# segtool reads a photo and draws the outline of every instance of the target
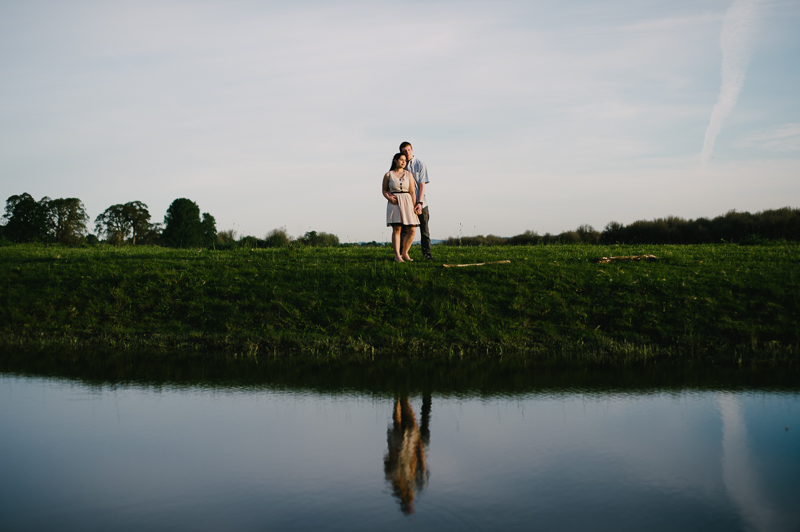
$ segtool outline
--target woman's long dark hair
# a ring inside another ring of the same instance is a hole
[[[395,170],[397,166],[396,163],[400,156],[406,157],[404,153],[398,153],[393,156],[392,163],[390,168],[390,172],[391,171]]]

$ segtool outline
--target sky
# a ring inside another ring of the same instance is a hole
[[[669,216],[714,217],[732,209],[753,212],[800,204],[800,3],[796,0],[568,0],[348,1],[162,0],[156,1],[0,0],[0,199],[28,191],[34,198],[79,197],[92,220],[110,205],[139,200],[148,205],[154,222],[160,222],[173,199],[187,197],[216,218],[217,228],[260,237],[282,226],[294,237],[312,230],[336,234],[342,242],[389,240],[380,184],[401,141],[411,141],[416,156],[427,165],[431,236],[514,235],[527,231],[558,233],[589,224],[600,230],[611,221],[623,223]]]

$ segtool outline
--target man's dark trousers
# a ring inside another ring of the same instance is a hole
[[[422,209],[422,214],[418,216],[420,223],[419,228],[422,253],[424,257],[431,257],[431,243],[428,223],[429,219],[429,211],[427,206]],[[407,228],[404,226],[401,232],[401,237],[405,239],[407,232]]]

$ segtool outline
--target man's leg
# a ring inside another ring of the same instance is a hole
[[[422,253],[425,258],[431,258],[431,244],[429,228],[429,212],[428,207],[422,208],[422,213],[419,217],[420,225],[420,233]]]

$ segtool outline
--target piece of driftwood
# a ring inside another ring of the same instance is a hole
[[[495,264],[510,263],[510,260],[499,260],[501,261],[487,262],[481,263],[459,264],[443,264],[443,267],[449,268],[454,267],[483,266],[484,265]]]
[[[633,255],[631,256],[603,257],[595,260],[596,263],[604,264],[613,262],[622,261],[655,261],[659,259],[654,255]]]

